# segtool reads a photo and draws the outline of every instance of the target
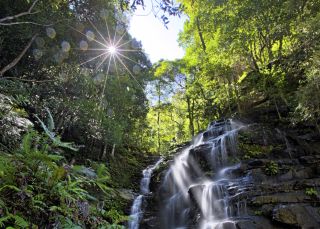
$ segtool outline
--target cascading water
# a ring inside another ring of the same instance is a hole
[[[236,202],[242,192],[239,184],[245,182],[245,178],[239,179],[233,179],[230,175],[231,171],[237,169],[238,165],[227,167],[230,156],[234,156],[236,152],[236,138],[237,132],[244,126],[231,120],[225,120],[211,123],[206,131],[195,137],[191,145],[182,151],[174,160],[166,174],[160,192],[164,201],[161,212],[161,228],[170,229],[198,228],[203,229],[221,229],[226,228],[231,229],[236,227],[235,223],[236,217],[239,217],[245,213],[246,203]],[[214,171],[217,173],[209,175],[203,171],[203,167],[210,167],[210,171]],[[207,165],[199,163],[199,157],[204,157]]]
[[[161,158],[153,165],[151,165],[142,171],[143,177],[140,183],[140,195],[138,195],[135,199],[131,208],[130,218],[129,225],[128,224],[129,229],[139,229],[139,223],[143,215],[142,205],[144,197],[144,196],[149,194],[150,192],[149,186],[151,177],[153,170],[157,168],[159,164],[163,161],[163,158]]]

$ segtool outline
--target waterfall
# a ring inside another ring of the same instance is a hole
[[[143,215],[142,205],[144,196],[150,193],[149,185],[150,183],[151,177],[153,170],[157,168],[159,164],[163,161],[163,158],[161,158],[153,165],[151,165],[142,171],[143,177],[141,180],[140,185],[140,195],[137,196],[133,202],[131,209],[129,225],[128,224],[129,229],[139,229],[139,224],[141,219]]]
[[[161,208],[161,228],[172,229],[184,229],[188,228],[211,229],[236,228],[236,218],[246,214],[246,204],[240,196],[242,192],[240,184],[247,181],[232,178],[231,174],[233,170],[237,169],[239,165],[230,166],[230,158],[236,154],[236,140],[237,132],[244,126],[231,120],[222,120],[210,124],[205,132],[200,134],[193,139],[192,144],[175,157],[166,174],[160,189],[163,201]],[[203,164],[199,163],[199,157],[205,158],[205,162],[215,174],[211,175],[206,174],[203,169]]]

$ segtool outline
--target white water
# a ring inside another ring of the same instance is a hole
[[[149,184],[150,186],[150,181],[152,173],[158,166],[163,160],[163,158],[161,158],[153,165],[149,166],[145,169],[142,171],[143,177],[140,183],[140,195],[136,197],[131,208],[130,218],[129,225],[128,224],[129,229],[139,229],[139,224],[141,219],[143,215],[142,206],[144,196],[150,193]]]
[[[230,120],[214,123],[212,123],[208,128],[206,132],[195,137],[192,145],[185,149],[178,155],[175,158],[166,175],[161,188],[167,197],[162,208],[161,221],[161,228],[170,229],[177,229],[190,228],[190,225],[197,223],[196,227],[200,229],[211,229],[236,228],[235,217],[239,217],[245,213],[246,204],[241,201],[234,201],[241,193],[239,183],[243,181],[230,179],[229,172],[236,169],[238,165],[227,167],[228,159],[236,154],[236,137],[237,133],[243,126]],[[201,170],[200,166],[196,160],[193,151],[197,154],[197,148],[208,147],[207,160],[213,170],[217,172],[215,176],[208,176]],[[195,205],[200,209],[200,216],[191,215]],[[235,196],[229,196],[228,189],[237,189]]]

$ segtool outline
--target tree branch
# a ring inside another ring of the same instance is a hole
[[[202,46],[203,51],[206,53],[206,46],[203,36],[200,26],[200,22],[198,16],[196,19],[196,23],[199,36]]]
[[[4,17],[6,18],[2,18],[1,17],[0,22],[2,22],[15,19],[26,15],[29,15],[39,13],[37,12],[32,12],[32,11],[36,4],[39,0],[35,0],[28,10],[28,11],[20,13],[16,15],[10,16]]]
[[[7,26],[16,25],[27,24],[31,24],[33,25],[47,27],[55,25],[53,24],[55,23],[47,24],[42,24],[34,22],[28,21],[23,21],[19,22],[12,22],[4,23],[0,22],[0,26]]]
[[[1,69],[0,73],[0,77],[2,77],[4,73],[15,66],[21,59],[25,54],[30,47],[33,42],[38,35],[39,34],[35,34],[28,43],[19,55],[20,56],[18,56],[10,63],[8,65]]]
[[[51,79],[45,80],[39,80],[25,79],[17,77],[3,77],[1,78],[0,79],[0,80],[7,79],[13,79],[25,82],[40,83],[44,83],[57,81],[57,79],[53,79],[49,80]]]

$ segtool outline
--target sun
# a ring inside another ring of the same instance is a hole
[[[112,45],[107,48],[109,49],[107,49],[110,54],[113,55],[117,54],[117,48],[114,46]]]

